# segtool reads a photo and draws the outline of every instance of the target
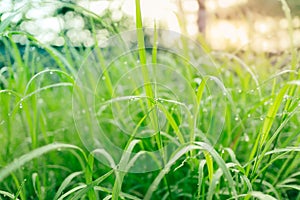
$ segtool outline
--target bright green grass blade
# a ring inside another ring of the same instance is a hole
[[[90,184],[88,185],[81,185],[84,186],[80,188],[77,190],[81,190],[75,194],[72,198],[69,199],[71,200],[75,200],[80,199],[87,194],[88,191],[92,188],[93,188],[102,182],[112,174],[113,174],[114,170],[110,170],[110,171],[98,178]]]
[[[35,193],[38,198],[39,199],[43,199],[43,195],[41,189],[41,185],[38,173],[37,174],[36,172],[32,174],[32,183]]]
[[[261,136],[258,137],[261,138],[260,146],[261,148],[264,144],[267,138],[272,127],[274,121],[276,117],[276,115],[280,106],[285,94],[288,89],[288,88],[286,85],[285,87],[281,89],[279,93],[276,97],[274,101],[272,106],[270,107],[263,125],[261,133]]]
[[[83,172],[81,171],[77,172],[74,172],[71,174],[66,178],[65,179],[60,186],[57,191],[54,197],[54,200],[57,200],[64,190],[70,183],[74,178],[78,176],[83,174]]]
[[[93,179],[93,172],[94,158],[93,154],[91,154],[88,156],[88,160],[87,165],[85,169],[85,174],[86,184],[88,185],[92,183]],[[88,192],[88,198],[91,200],[95,200],[96,198],[96,197],[95,193],[94,188],[91,188]]]
[[[142,65],[146,65],[147,64],[146,57],[146,53],[144,39],[143,27],[142,20],[140,5],[140,0],[135,0],[136,10],[136,24],[137,32],[138,46],[139,50],[140,62]]]
[[[257,151],[261,150],[261,149],[265,143],[268,137],[277,113],[285,94],[289,87],[288,86],[284,86],[276,97],[273,103],[270,107],[268,111],[267,115],[264,121],[263,126],[256,140],[251,152],[250,156],[249,161],[252,160],[257,152]],[[260,162],[256,162],[252,173],[253,173],[257,170],[256,169]],[[246,174],[248,175],[250,171],[250,165],[249,165],[246,171],[247,171]]]
[[[119,166],[119,170],[117,171],[116,169],[115,173],[116,175],[116,179],[113,188],[112,195],[112,199],[114,200],[118,200],[123,182],[124,176],[126,175],[126,171],[125,171],[128,165],[129,160],[132,152],[136,144],[140,142],[140,140],[132,140],[128,146],[127,150],[126,148],[125,150],[120,161]]]
[[[5,166],[5,168],[1,169],[0,172],[0,181],[1,181],[5,178],[11,173],[22,166],[26,163],[32,160],[41,156],[46,153],[59,149],[74,149],[79,150],[84,156],[84,152],[78,147],[74,145],[57,143],[55,144],[50,144],[36,149],[28,153],[27,153],[20,157],[14,160],[15,161]]]
[[[212,200],[214,196],[216,190],[217,184],[218,184],[220,183],[220,179],[223,174],[223,171],[220,167],[213,175],[213,176],[210,182],[210,186],[207,194],[207,198],[208,200]],[[233,168],[237,166],[235,163],[226,163],[226,168],[228,169]]]
[[[61,196],[58,200],[62,200],[66,198],[68,196],[75,193],[77,191],[79,191],[87,187],[85,186],[87,185],[81,185],[77,186],[68,191]],[[87,192],[89,191],[85,191],[85,195]]]
[[[170,124],[172,128],[173,128],[176,135],[181,144],[184,144],[185,142],[184,136],[183,135],[180,130],[180,129],[175,120],[171,114],[162,104],[158,102],[158,104],[157,105],[160,110],[165,114],[166,118]]]
[[[147,192],[144,198],[146,200],[150,200],[154,192],[165,175],[169,172],[171,167],[180,157],[184,155],[190,151],[195,150],[205,151],[209,152],[216,162],[221,170],[222,170],[228,182],[229,190],[231,190],[233,196],[236,197],[237,195],[235,185],[232,177],[229,170],[224,161],[218,153],[208,144],[201,142],[197,142],[194,144],[184,145],[173,154],[168,162],[165,166],[163,170],[161,170],[157,177],[155,179],[152,183]]]
[[[153,106],[153,104],[151,100],[152,99],[154,99],[153,90],[150,81],[149,73],[147,68],[146,51],[145,47],[144,34],[142,20],[140,4],[140,0],[136,0],[135,2],[136,8],[136,25],[137,31],[138,49],[141,67],[143,79],[144,79],[144,87],[147,97],[152,98],[146,102],[150,110]],[[155,112],[151,112],[150,115],[150,120],[154,130],[158,130],[159,129],[157,116]],[[157,144],[160,145],[161,141],[157,141]]]
[[[208,153],[210,152],[205,151],[204,154],[205,157],[208,170],[208,176],[210,181],[212,181],[214,172],[213,164],[213,160],[210,154]]]

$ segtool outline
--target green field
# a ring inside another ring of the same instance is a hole
[[[10,26],[12,18],[8,17],[0,25],[0,44],[1,48],[0,67],[0,199],[197,199],[300,199],[300,76],[299,72],[300,52],[293,44],[293,27],[289,29],[290,48],[276,54],[243,50],[234,52],[214,51],[202,39],[193,40],[174,32],[156,28],[143,28],[142,17],[139,7],[139,0],[136,0],[136,30],[122,32],[106,24],[112,36],[104,48],[92,47],[75,47],[66,42],[62,48],[40,43],[34,36]],[[89,21],[93,40],[98,25],[104,23],[101,18],[75,5],[75,10]],[[28,39],[25,45],[18,44],[13,39],[18,34]],[[292,20],[286,2],[281,0],[287,19]]]

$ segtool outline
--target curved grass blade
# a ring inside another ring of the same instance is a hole
[[[218,153],[208,144],[201,142],[197,142],[194,144],[190,144],[182,146],[178,151],[176,151],[166,165],[164,169],[160,171],[160,172],[151,185],[148,190],[144,198],[146,200],[150,200],[152,195],[165,175],[169,172],[172,165],[182,156],[188,152],[192,150],[198,150],[205,151],[209,152],[219,166],[220,168],[223,172],[228,182],[228,185],[231,191],[233,196],[236,197],[237,195],[233,179],[228,168],[227,167],[224,161]]]
[[[5,178],[11,173],[22,166],[26,163],[47,153],[54,150],[61,149],[74,149],[78,150],[84,154],[83,150],[80,148],[74,145],[66,144],[56,143],[54,144],[50,144],[36,149],[28,153],[27,153],[20,157],[16,159],[11,163],[6,166],[2,169],[0,171],[0,181],[1,181]]]
[[[70,183],[74,178],[84,173],[81,171],[77,172],[75,172],[69,175],[62,183],[58,189],[54,197],[54,200],[57,200],[62,193],[63,191]]]

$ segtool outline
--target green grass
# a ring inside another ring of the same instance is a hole
[[[290,50],[272,58],[266,53],[255,53],[250,51],[233,53],[212,51],[205,43],[205,50],[186,37],[157,28],[144,30],[139,0],[136,0],[136,31],[124,32],[122,36],[133,36],[137,39],[132,43],[117,35],[111,40],[113,48],[76,48],[66,44],[60,49],[41,43],[28,33],[15,30],[9,26],[12,16],[0,24],[1,45],[6,49],[0,58],[0,108],[0,199],[205,199],[300,199],[300,117],[299,112],[300,106],[299,51],[292,44]],[[99,17],[73,4],[65,4],[86,16],[91,25],[94,39],[97,23],[103,23]],[[23,48],[13,41],[13,35],[23,35],[29,40]],[[165,42],[165,33],[169,36],[179,36],[179,42],[170,47]],[[285,1],[281,1],[287,18],[291,21],[291,14]],[[293,41],[293,30],[290,25],[290,41]],[[110,26],[109,30],[114,34],[115,28]],[[286,60],[291,60],[286,65],[280,66]]]

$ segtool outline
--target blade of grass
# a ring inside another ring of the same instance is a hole
[[[63,192],[73,179],[78,176],[83,174],[83,172],[81,171],[77,172],[74,172],[64,179],[64,180],[58,189],[53,199],[56,200],[59,198],[59,197]]]
[[[0,181],[1,181],[5,178],[11,173],[22,166],[26,163],[34,159],[35,158],[37,158],[44,154],[54,150],[61,149],[74,149],[79,150],[84,156],[84,152],[78,147],[74,145],[66,144],[57,143],[53,144],[49,144],[42,147],[36,149],[28,153],[27,153],[20,157],[16,159],[11,163],[5,166],[5,168],[1,169],[0,172]]]

